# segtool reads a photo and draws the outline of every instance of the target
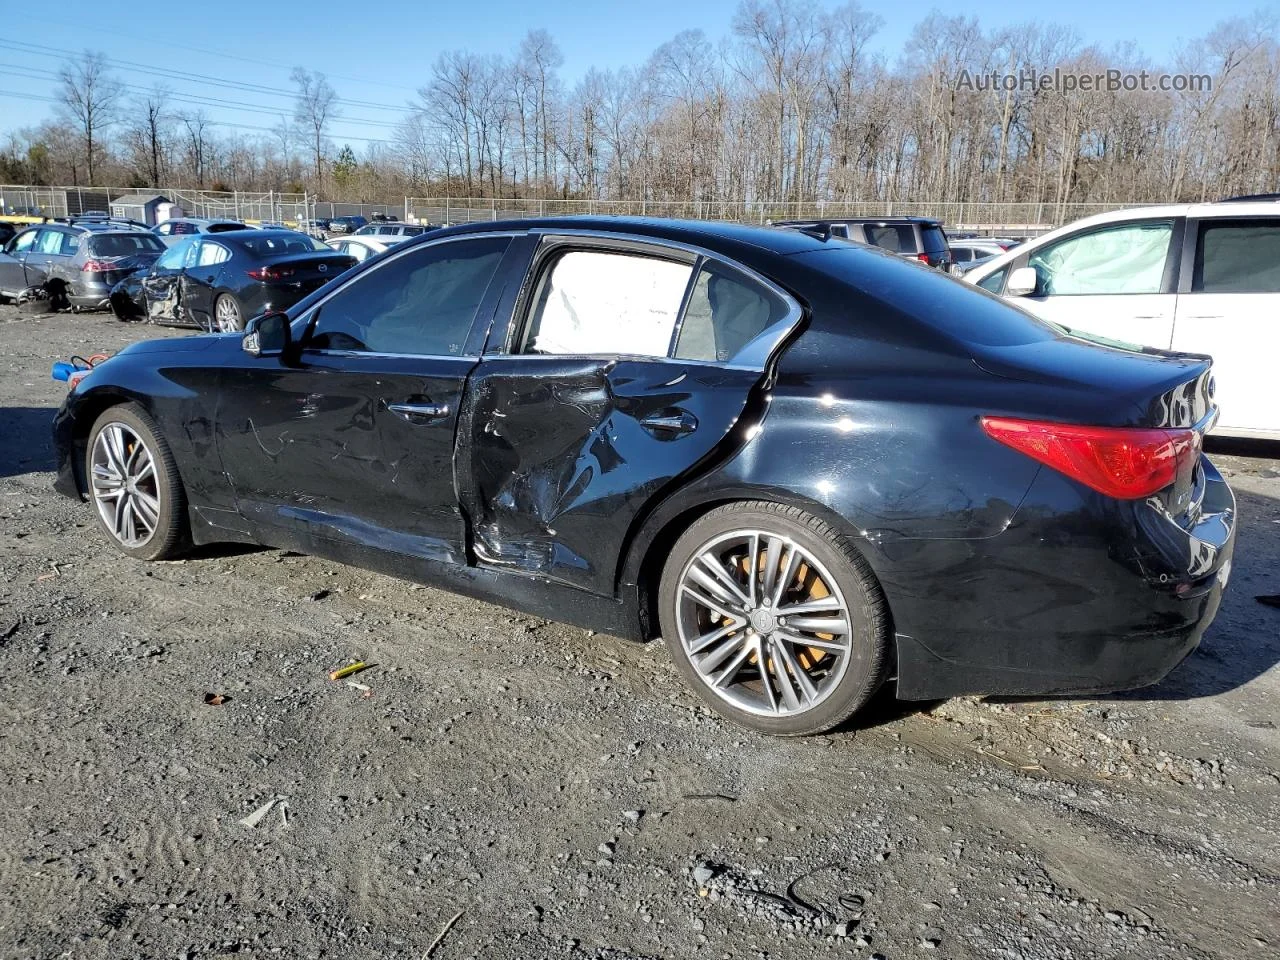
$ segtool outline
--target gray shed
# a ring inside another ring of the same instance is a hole
[[[170,202],[167,197],[157,194],[137,194],[121,196],[110,202],[110,214],[115,217],[121,217],[137,220],[153,227],[158,222],[157,211],[159,206]]]

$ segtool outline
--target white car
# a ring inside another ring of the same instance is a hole
[[[1214,433],[1280,440],[1280,392],[1271,385],[1280,353],[1280,199],[1245,199],[1238,201],[1131,208],[1083,219],[1028,242],[966,273],[963,279],[1015,301],[1038,316],[1069,329],[1137,345],[1212,356],[1220,418]]]
[[[362,262],[389,249],[397,243],[409,238],[404,236],[375,236],[351,235],[346,237],[334,238],[325,241],[328,245],[337,251],[354,257],[358,262]]]

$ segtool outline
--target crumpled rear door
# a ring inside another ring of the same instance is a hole
[[[608,359],[544,356],[507,356],[484,359],[472,375],[459,431],[470,440],[470,449],[460,448],[459,492],[470,523],[473,548],[480,564],[546,576],[605,596],[612,592],[619,553],[634,522],[653,506],[670,484],[731,453],[745,441],[742,428],[734,430],[764,373],[667,359]]]

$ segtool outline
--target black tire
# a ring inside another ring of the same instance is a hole
[[[133,558],[149,561],[172,559],[189,549],[191,543],[185,493],[171,450],[152,418],[143,408],[132,402],[110,407],[98,416],[89,434],[85,457],[85,474],[91,503],[100,527],[117,549]],[[122,541],[104,517],[100,500],[94,489],[94,472],[95,454],[100,434],[112,424],[124,425],[144,445],[154,467],[154,492],[159,501],[159,509],[151,535],[144,541],[132,546]]]
[[[740,502],[715,508],[694,522],[674,544],[664,565],[658,597],[661,632],[673,662],[688,683],[719,714],[750,730],[774,736],[803,736],[819,733],[840,725],[868,703],[883,684],[890,670],[891,622],[888,605],[872,570],[852,542],[824,521],[795,507],[769,502]],[[681,639],[679,620],[680,580],[686,568],[705,545],[743,529],[754,529],[787,539],[812,555],[836,581],[848,614],[850,647],[844,672],[812,707],[785,715],[766,715],[740,708],[711,690],[695,667]]]

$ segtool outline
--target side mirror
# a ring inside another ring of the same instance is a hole
[[[1027,266],[1016,269],[1011,274],[1006,284],[1005,292],[1007,296],[1023,297],[1034,294],[1038,285],[1039,279],[1035,268]]]
[[[246,326],[242,341],[244,351],[254,356],[281,355],[288,351],[291,345],[291,330],[288,315],[282,312],[270,312],[250,320]]]

